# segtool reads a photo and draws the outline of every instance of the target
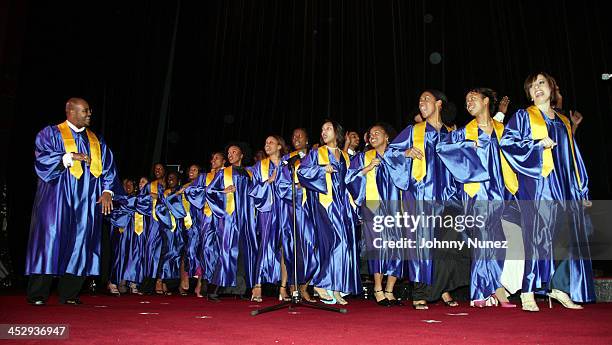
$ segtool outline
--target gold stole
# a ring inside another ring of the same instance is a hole
[[[367,201],[380,201],[380,196],[378,190],[376,179],[376,172],[379,167],[375,167],[366,174],[366,195],[365,193],[366,204],[367,206]],[[376,156],[377,153],[375,149],[373,149],[366,152],[364,158],[364,167],[368,166]]]
[[[261,160],[260,165],[260,172],[262,180],[262,182],[266,182],[269,177],[270,158],[265,158]],[[271,199],[272,203],[274,200],[274,199],[272,196]]]
[[[233,168],[234,167],[231,166],[224,168],[223,172],[224,176],[224,188],[226,188],[234,185],[233,180]],[[232,192],[230,193],[226,193],[226,205],[225,209],[228,214],[232,215],[235,210],[235,204],[234,193]]]
[[[91,161],[90,166],[90,171],[93,176],[97,178],[101,175],[102,171],[101,150],[99,141],[96,135],[88,129],[85,129],[89,141]],[[66,153],[78,153],[78,149],[75,140],[69,127],[67,121],[57,125],[60,132],[64,145]],[[82,176],[83,172],[82,166],[80,161],[75,161],[69,169],[71,174],[77,179],[78,179]]]
[[[293,178],[294,184],[299,184],[299,180],[297,176],[297,172],[301,162],[300,160],[296,160],[294,163]],[[301,187],[302,193],[302,202],[301,200],[302,205],[304,205],[307,199],[307,195],[306,191],[304,187]],[[293,158],[295,156],[299,154],[299,151],[294,151],[289,154],[289,158]]]
[[[171,220],[171,226],[172,224],[171,231],[172,232],[174,232],[176,228],[176,220],[174,216],[173,216],[171,212],[169,212]],[[168,197],[169,193],[170,195],[172,191],[171,189],[166,189],[164,192],[164,196],[167,197]]]
[[[138,235],[142,234],[142,233],[144,229],[144,216],[141,214],[137,212],[136,211],[134,215],[135,229],[135,233]]]
[[[207,201],[205,201],[204,206],[203,213],[204,211],[205,216],[209,217],[212,215],[212,211],[209,206]],[[214,177],[213,171],[206,174],[206,182],[205,187],[209,187],[208,186],[212,181]]]
[[[319,193],[319,200],[322,205],[326,208],[333,202],[333,198],[332,179],[331,174],[326,172],[325,175],[327,191],[327,194]],[[325,166],[330,164],[328,146],[323,146],[318,148],[318,164],[321,166]],[[343,151],[339,150],[344,158],[346,164],[348,169],[350,161],[347,153]]]
[[[413,159],[412,162],[412,171],[411,169],[412,176],[417,182],[422,180],[426,175],[427,162],[426,162],[425,139],[427,121],[422,122],[418,123],[413,126],[413,143],[412,147],[418,148],[423,154],[423,158],[419,160],[420,159]],[[450,133],[453,129],[445,125],[444,125]]]
[[[192,218],[190,214],[190,204],[186,198],[186,197],[183,191],[181,198],[182,198],[182,203],[184,210],[185,208],[186,215],[183,221],[186,229],[190,229],[192,226],[193,222]],[[187,184],[184,187],[191,185],[191,182]]]
[[[152,216],[155,221],[159,221],[156,214],[156,208],[158,193],[158,184],[159,182],[160,181],[156,180],[150,183],[150,193],[156,196],[151,198],[153,199],[152,206]]]
[[[537,106],[533,105],[526,109],[529,115],[530,126],[533,140],[539,140],[548,137],[548,133],[545,121],[543,117],[544,116]],[[556,116],[558,116],[565,125],[568,134],[574,166],[576,176],[579,187],[581,184],[581,180],[579,174],[575,153],[570,121],[564,115],[560,114],[555,111]],[[542,176],[547,177],[554,168],[554,165],[552,153],[552,148],[544,148],[543,151]]]
[[[518,189],[518,180],[516,175],[508,163],[500,149],[499,153],[501,162],[502,172],[505,188],[514,195]],[[467,124],[465,128],[465,139],[478,143],[478,125],[476,119],[474,119]],[[464,190],[470,197],[474,197],[480,188],[480,182],[464,183]],[[494,132],[499,142],[503,134],[504,128],[503,123],[493,120]]]

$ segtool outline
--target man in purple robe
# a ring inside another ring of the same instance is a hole
[[[59,276],[58,292],[60,304],[81,304],[78,294],[86,276],[99,275],[100,261],[101,230],[103,217],[112,211],[112,201],[114,193],[121,193],[121,185],[118,179],[112,153],[103,140],[86,127],[90,125],[92,113],[87,102],[79,98],[70,98],[66,104],[66,121],[58,125],[48,126],[38,133],[35,142],[35,170],[38,176],[38,184],[32,212],[30,234],[27,252],[25,274],[30,276],[27,291],[28,302],[34,305],[44,305],[47,301],[54,276]]]

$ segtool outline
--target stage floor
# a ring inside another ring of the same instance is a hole
[[[484,309],[470,308],[464,304],[456,309],[439,304],[431,305],[429,311],[415,311],[410,306],[382,308],[371,301],[352,299],[347,307],[348,314],[333,313],[301,307],[290,311],[286,309],[256,316],[249,315],[252,310],[278,303],[269,297],[262,304],[228,298],[216,303],[193,297],[173,296],[81,296],[85,304],[78,306],[66,306],[57,304],[57,296],[52,296],[47,306],[35,307],[27,304],[23,295],[0,296],[0,324],[68,324],[70,328],[69,340],[20,340],[17,344],[56,343],[108,344],[295,344],[565,344],[612,344],[612,302],[589,305],[583,310],[569,310],[554,302],[551,310],[546,303],[540,303],[541,312],[537,313],[522,312],[520,308],[508,309],[491,307]],[[12,341],[0,340],[0,344]]]

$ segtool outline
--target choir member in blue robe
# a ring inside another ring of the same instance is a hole
[[[218,236],[216,229],[216,223],[219,219],[214,217],[211,209],[206,201],[205,194],[206,188],[213,180],[217,173],[223,169],[227,161],[223,152],[216,152],[211,155],[211,170],[206,174],[201,174],[186,191],[186,196],[190,203],[203,211],[196,218],[201,236],[199,252],[202,261],[200,265],[202,268],[201,276],[196,287],[196,295],[201,295],[202,279],[205,279],[208,283],[206,294],[208,299],[214,301],[218,301],[217,286],[212,283],[213,274],[219,258],[219,244],[221,240]]]
[[[505,238],[502,219],[520,225],[520,218],[511,206],[518,188],[517,177],[501,153],[499,144],[504,128],[503,124],[493,119],[490,114],[495,110],[496,95],[493,90],[485,88],[476,88],[466,94],[466,109],[474,118],[466,126],[453,132],[437,145],[438,154],[457,182],[457,195],[463,205],[464,215],[476,220],[466,229],[460,229],[472,240],[479,241],[479,246],[472,249],[471,282],[470,286],[471,306],[482,307],[500,304],[504,307],[516,307],[508,302],[506,291],[501,280],[507,250],[502,248],[486,247],[484,243],[495,241],[502,244]],[[522,272],[519,277],[513,277],[517,282],[522,280]]]
[[[525,271],[521,298],[524,311],[538,311],[533,292],[550,291],[549,296],[559,301],[567,308],[578,309],[583,307],[573,302],[591,302],[595,300],[593,276],[588,243],[592,230],[584,208],[590,206],[587,173],[577,144],[573,138],[569,119],[552,108],[551,103],[555,103],[555,81],[546,72],[529,75],[524,84],[525,93],[534,105],[517,111],[506,126],[501,143],[502,150],[509,163],[518,174],[519,184],[518,197],[520,201],[523,233],[525,244]]]
[[[161,277],[162,237],[162,233],[164,226],[171,227],[171,223],[170,212],[165,203],[163,195],[166,183],[166,170],[164,165],[156,162],[153,166],[153,180],[146,185],[140,192],[138,200],[135,206],[138,212],[144,215],[145,231],[146,240],[143,261],[145,277],[142,284],[141,289],[144,293],[150,293],[154,290],[156,294],[162,295],[167,293],[167,287],[164,287]]]
[[[267,157],[258,160],[251,170],[253,175],[252,182],[252,187],[249,193],[256,211],[256,232],[260,237],[257,259],[255,267],[256,287],[264,283],[275,283],[280,281],[279,300],[291,300],[286,290],[287,278],[287,271],[282,251],[282,244],[285,240],[281,232],[281,224],[280,220],[283,204],[275,189],[275,182],[281,162],[281,156],[288,151],[284,139],[277,135],[271,135],[266,140],[264,148]]]
[[[118,296],[120,293],[118,286],[126,287],[126,281],[135,281],[140,282],[142,277],[138,276],[141,272],[140,260],[142,253],[138,252],[141,247],[137,242],[134,249],[132,246],[133,242],[132,235],[129,230],[129,222],[127,227],[115,226],[111,227],[110,243],[111,251],[111,259],[110,278],[107,286],[111,294]],[[136,193],[135,182],[129,179],[123,179],[123,187],[127,198],[134,197]]]
[[[180,190],[180,181],[176,172],[172,171],[166,175],[166,188],[164,191],[162,201],[168,207],[170,219],[170,224],[165,224],[161,229],[162,240],[161,259],[160,263],[161,275],[160,277],[165,285],[163,288],[167,295],[169,293],[167,287],[168,283],[173,283],[180,278],[180,273],[181,255],[183,248],[183,239],[179,220],[178,222],[176,212],[168,201],[169,197]]]
[[[173,196],[175,203],[169,202],[172,208],[178,208],[175,212],[179,214],[175,217],[182,219],[177,224],[182,234],[183,240],[183,250],[181,254],[181,262],[180,271],[181,279],[179,289],[180,295],[186,295],[189,288],[189,277],[194,277],[198,279],[198,283],[201,284],[200,276],[203,271],[201,252],[200,250],[201,246],[202,233],[200,232],[199,221],[202,215],[195,206],[191,205],[184,194],[185,189],[193,183],[200,174],[201,168],[198,164],[193,164],[189,167],[187,176],[189,181]],[[198,289],[195,289],[196,295],[201,296]]]
[[[251,187],[251,172],[242,167],[242,161],[248,157],[243,144],[238,143],[227,146],[227,159],[230,165],[217,173],[215,177],[206,188],[206,200],[217,220],[216,229],[219,248],[219,257],[213,273],[212,284],[225,288],[224,292],[233,291],[239,294],[244,294],[244,287],[253,289],[253,300],[261,300],[261,288],[256,289],[255,267],[258,249],[258,241],[256,235],[254,221],[255,217],[253,204],[248,194]]]
[[[319,265],[318,257],[315,248],[315,232],[311,214],[306,206],[307,194],[306,189],[300,185],[297,176],[297,171],[301,163],[301,159],[306,156],[308,149],[308,136],[306,130],[302,128],[298,128],[293,131],[292,142],[295,151],[283,156],[281,161],[290,163],[281,166],[275,182],[277,192],[282,201],[280,220],[282,229],[284,261],[287,271],[288,279],[292,292],[296,287],[294,281],[294,270],[297,265],[297,283],[302,298],[310,302],[317,301],[310,296],[307,288]],[[297,253],[294,255],[293,199],[292,184],[295,188],[295,211],[296,241]],[[297,260],[294,264],[294,256],[297,256]]]
[[[352,160],[346,179],[347,188],[360,208],[365,246],[365,250],[369,271],[374,277],[374,296],[379,306],[401,305],[392,292],[397,279],[407,275],[408,269],[403,249],[382,247],[381,243],[388,241],[401,241],[403,237],[402,229],[394,226],[382,229],[374,228],[374,221],[375,217],[395,216],[401,212],[400,206],[401,200],[400,189],[396,187],[390,174],[398,172],[403,169],[390,169],[383,157],[388,146],[390,138],[395,137],[395,132],[389,124],[380,123],[370,127],[368,138],[370,149],[365,152],[359,152]],[[386,286],[383,292],[382,282],[384,276],[387,276]]]
[[[38,184],[32,212],[30,231],[26,257],[25,274],[30,276],[27,291],[28,301],[34,305],[44,305],[47,301],[54,275],[60,277],[58,288],[60,304],[81,304],[78,295],[85,277],[100,274],[100,257],[101,231],[103,215],[111,214],[113,194],[123,194],[111,151],[104,140],[89,129],[92,113],[87,102],[79,98],[70,98],[65,105],[66,121],[43,129],[37,134],[35,142],[35,170],[38,177]]]
[[[444,204],[455,194],[455,181],[436,153],[436,145],[450,134],[451,128],[443,124],[449,110],[446,96],[438,90],[427,90],[420,95],[419,108],[423,122],[408,126],[393,140],[385,154],[385,160],[388,160],[390,169],[401,169],[390,174],[394,179],[396,186],[403,190],[404,211],[411,215],[444,216]],[[441,297],[447,306],[458,306],[457,302],[453,300],[450,291],[462,286],[468,285],[469,274],[463,264],[460,254],[439,249],[433,250],[422,245],[423,241],[429,242],[435,238],[439,240],[459,240],[452,237],[459,236],[455,231],[440,226],[439,222],[430,221],[421,224],[411,231],[404,231],[408,238],[415,243],[414,248],[409,248],[409,280],[415,283],[413,291],[413,307],[420,310],[428,309],[426,300],[435,301]]]
[[[333,303],[348,304],[343,298],[342,294],[357,294],[361,292],[361,282],[358,265],[357,240],[355,234],[355,219],[351,198],[346,187],[345,180],[350,162],[347,154],[342,151],[344,137],[343,128],[336,121],[325,121],[322,127],[321,138],[321,145],[318,149],[314,149],[303,159],[298,171],[298,178],[301,185],[309,190],[308,201],[316,231],[318,252],[320,263],[319,271],[315,275],[312,282],[322,301],[326,303]]]

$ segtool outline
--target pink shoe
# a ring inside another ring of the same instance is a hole
[[[477,300],[475,301],[471,301],[471,306],[474,307],[483,308],[487,306],[486,300]]]
[[[495,294],[493,294],[492,297],[497,302],[496,304],[501,307],[504,308],[514,308],[518,306],[509,302],[505,302],[499,301],[499,300]]]

